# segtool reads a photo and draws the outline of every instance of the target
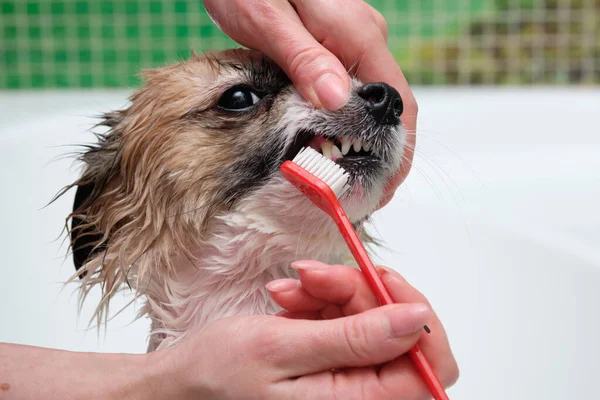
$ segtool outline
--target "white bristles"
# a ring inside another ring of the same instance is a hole
[[[326,183],[331,188],[338,198],[340,198],[348,188],[347,182],[349,178],[348,173],[340,166],[333,161],[327,158],[312,148],[306,147],[299,152],[292,161],[313,175]]]

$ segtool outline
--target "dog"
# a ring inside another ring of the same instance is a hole
[[[126,109],[105,114],[100,124],[105,131],[97,134],[97,143],[85,147],[79,156],[84,168],[80,178],[64,189],[77,188],[73,210],[67,220],[76,272],[72,280],[81,282],[81,302],[95,285],[100,285],[103,297],[96,310],[98,321],[106,319],[111,298],[127,285],[145,300],[141,313],[152,320],[148,352],[173,345],[211,320],[239,314],[274,314],[280,311],[264,287],[271,280],[296,276],[289,263],[297,259],[315,259],[338,264],[347,254],[347,248],[333,221],[283,178],[278,168],[284,161],[292,159],[305,145],[313,147],[345,169],[350,175],[349,188],[340,201],[358,232],[382,199],[385,185],[401,165],[406,135],[401,123],[402,101],[397,91],[384,82],[363,84],[353,77],[349,104],[336,111],[317,109],[300,95],[284,72],[268,58],[256,51],[238,49],[192,56],[184,62],[144,72],[145,85],[133,94]]]

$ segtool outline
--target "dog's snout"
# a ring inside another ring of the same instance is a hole
[[[367,110],[373,117],[377,123],[384,125],[397,125],[399,122],[399,118],[403,110],[403,105],[402,100],[397,90],[385,83],[380,82],[366,84],[358,89],[357,93],[361,98],[365,100],[365,106]]]

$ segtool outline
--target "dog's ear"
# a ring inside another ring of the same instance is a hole
[[[88,260],[105,246],[96,247],[96,245],[102,241],[103,233],[93,227],[85,226],[85,218],[88,213],[81,213],[77,210],[83,210],[85,202],[92,194],[94,187],[93,183],[78,185],[73,206],[73,215],[71,219],[71,226],[70,231],[73,259],[76,270],[79,270],[85,263]]]
[[[73,259],[77,271],[98,253],[106,249],[111,236],[98,227],[101,216],[96,215],[101,208],[101,202],[102,195],[112,182],[118,178],[120,161],[120,145],[122,134],[119,126],[124,118],[124,112],[113,112],[105,114],[98,126],[103,126],[109,129],[106,133],[97,135],[98,143],[87,147],[80,158],[84,165],[84,171],[81,177],[72,185],[77,187],[72,213],[69,216],[71,220],[70,235]]]

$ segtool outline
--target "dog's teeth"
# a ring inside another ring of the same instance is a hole
[[[332,157],[332,148],[333,144],[331,141],[327,140],[321,144],[321,148],[323,156],[329,159],[333,158]]]
[[[362,145],[361,139],[355,139],[353,145],[353,147],[354,151],[358,153],[361,149]]]
[[[339,148],[335,145],[334,144],[331,148],[332,159],[338,159],[343,157],[342,153]]]
[[[371,147],[371,143],[366,141],[364,141],[362,145],[363,150],[368,151],[366,152],[370,151]]]
[[[352,145],[352,143],[350,139],[346,138],[342,138],[341,140],[342,148],[341,146],[341,151],[342,155],[347,155]]]

